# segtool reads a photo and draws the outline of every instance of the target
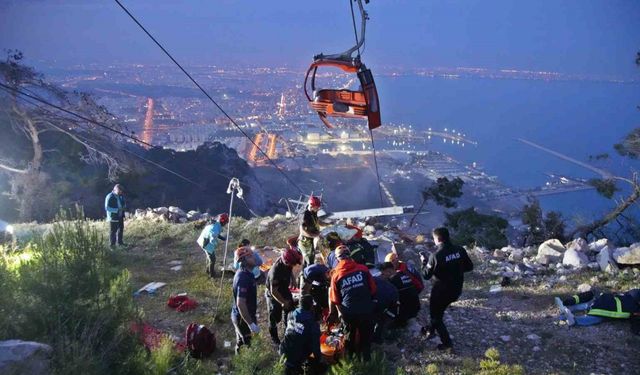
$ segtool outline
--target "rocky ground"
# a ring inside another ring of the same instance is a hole
[[[519,364],[530,374],[629,374],[640,373],[640,336],[631,335],[628,321],[608,322],[593,327],[570,327],[559,319],[553,296],[573,294],[577,289],[595,288],[601,291],[623,291],[640,286],[640,267],[633,264],[640,255],[640,245],[617,249],[605,240],[590,244],[578,239],[566,245],[553,240],[536,247],[522,249],[508,248],[493,250],[478,248],[468,250],[477,268],[467,278],[462,298],[446,312],[445,319],[454,341],[454,353],[440,353],[435,348],[439,339],[428,341],[419,333],[421,324],[428,321],[428,282],[422,297],[424,304],[419,317],[406,328],[392,333],[388,341],[374,348],[383,352],[389,362],[408,373],[423,374],[428,364],[436,364],[440,373],[475,373],[479,361],[490,346],[499,349],[502,363]],[[212,373],[230,373],[234,334],[229,319],[231,274],[227,274],[221,284],[220,279],[212,280],[204,274],[204,256],[195,243],[203,222],[193,219],[180,220],[188,215],[173,208],[164,212],[149,209],[140,212],[127,222],[126,237],[129,247],[120,250],[122,262],[131,272],[135,290],[152,281],[160,281],[168,284],[153,294],[143,293],[135,298],[144,313],[144,320],[179,340],[189,322],[204,323],[214,329],[218,340],[218,351],[205,363]],[[232,224],[230,250],[241,238],[248,238],[260,248],[264,246],[282,247],[286,238],[297,231],[297,222],[280,217],[250,220],[236,219]],[[369,239],[380,246],[379,257],[394,249],[408,262],[417,262],[418,252],[430,249],[424,235],[373,222],[360,223]],[[195,310],[182,314],[166,307],[168,297],[184,291],[200,303]],[[260,325],[266,331],[266,311],[262,287],[258,290]],[[223,288],[219,298],[220,284]]]

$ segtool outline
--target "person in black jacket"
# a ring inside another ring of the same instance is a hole
[[[448,228],[441,227],[433,230],[432,234],[437,250],[427,258],[425,254],[421,254],[423,277],[427,280],[434,278],[430,299],[430,310],[431,324],[424,329],[429,333],[429,338],[435,336],[435,331],[439,335],[442,343],[438,345],[438,350],[446,350],[452,348],[452,342],[443,320],[444,313],[447,307],[458,299],[462,291],[464,280],[464,273],[473,271],[473,264],[464,248],[451,243]]]
[[[289,315],[284,338],[280,346],[280,354],[284,356],[285,360],[285,374],[303,374],[303,366],[306,362],[313,371],[313,373],[323,373],[326,366],[323,361],[320,349],[320,328],[319,323],[315,320],[313,312],[311,311],[314,304],[312,295],[302,295],[300,302],[300,307],[295,310]],[[309,357],[313,354],[313,358]]]
[[[125,211],[127,207],[124,195],[124,189],[120,184],[116,184],[110,193],[105,198],[105,208],[107,219],[110,223],[110,246],[113,247],[117,244],[123,246],[125,245],[123,241]]]

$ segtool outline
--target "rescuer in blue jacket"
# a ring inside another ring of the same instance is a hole
[[[229,221],[229,216],[227,213],[223,213],[218,215],[217,219],[204,227],[197,241],[198,244],[206,254],[206,264],[205,271],[210,277],[214,277],[215,275],[216,250],[218,245],[218,240],[226,241],[226,238],[221,234],[223,228]]]
[[[113,189],[105,198],[105,208],[107,220],[110,222],[110,246],[115,246],[117,244],[122,246],[125,245],[123,241],[125,212],[126,208],[126,202],[124,196],[124,190],[120,184],[116,184]]]
[[[320,328],[319,324],[315,319],[312,309],[314,303],[312,295],[302,295],[300,302],[300,307],[296,309],[289,315],[284,337],[280,346],[280,354],[284,356],[286,369],[284,374],[303,374],[303,364],[306,362],[317,371],[323,365],[320,347]],[[309,357],[313,354],[313,358]]]

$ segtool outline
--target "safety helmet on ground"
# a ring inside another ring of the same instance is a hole
[[[223,225],[228,223],[229,221],[229,216],[227,213],[223,213],[218,216],[218,222]]]
[[[285,264],[291,266],[302,263],[302,254],[297,250],[293,248],[289,248],[284,251],[282,255],[282,259]]]
[[[335,253],[335,255],[337,259],[345,259],[350,257],[351,253],[349,248],[345,245],[340,245],[336,248]]]
[[[234,262],[240,263],[241,262],[248,256],[253,255],[251,250],[248,246],[244,246],[236,249],[234,255]]]
[[[308,202],[309,206],[313,208],[320,208],[322,204],[321,200],[319,197],[311,195]]]

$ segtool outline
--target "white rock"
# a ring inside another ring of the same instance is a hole
[[[616,249],[613,253],[613,259],[619,264],[631,265],[640,264],[640,243],[636,243],[627,248],[620,248]]]
[[[590,284],[582,283],[584,284],[580,284],[577,289],[578,293],[583,293],[588,292],[592,290],[592,286]]]
[[[601,271],[604,271],[614,273],[619,270],[612,257],[608,246],[602,248],[597,257],[597,261],[600,267]]]
[[[511,340],[510,336],[506,335],[504,336],[500,336],[500,339],[505,342],[509,342]]]
[[[375,233],[376,231],[375,227],[372,225],[366,225],[363,230],[364,233],[368,235],[371,235]]]
[[[587,241],[582,238],[578,238],[566,244],[566,246],[565,246],[567,250],[571,249],[575,250],[579,252],[586,252],[589,250],[589,246],[587,242]]]
[[[168,209],[168,211],[182,217],[185,216],[186,216],[186,214],[183,210],[179,208],[174,206],[170,206]]]
[[[588,258],[585,253],[579,251],[570,246],[564,254],[562,263],[576,268],[580,268],[585,266],[589,263]]]
[[[5,374],[30,374],[41,375],[50,374],[50,359],[52,348],[48,345],[40,343],[17,340],[9,340],[5,341],[0,341],[0,373]]]
[[[510,254],[508,260],[514,262],[519,262],[523,261],[524,257],[524,250],[522,249],[513,249]]]
[[[532,351],[537,352],[541,350],[539,346],[534,346],[532,349]]]
[[[591,252],[598,253],[604,248],[610,245],[608,239],[604,238],[603,238],[589,244],[588,248]]]
[[[492,293],[498,293],[502,291],[502,287],[499,285],[492,285],[490,288],[489,292]]]
[[[538,248],[537,256],[545,255],[555,257],[560,257],[565,250],[566,250],[564,246],[559,240],[555,239],[550,239],[541,244]]]
[[[532,340],[540,340],[541,338],[541,337],[537,335],[532,333],[532,334],[527,335],[527,339]]]
[[[159,207],[152,210],[155,213],[160,214],[164,214],[170,211],[167,207]]]
[[[592,270],[599,270],[600,268],[600,266],[598,262],[591,262],[588,264],[588,268]]]

